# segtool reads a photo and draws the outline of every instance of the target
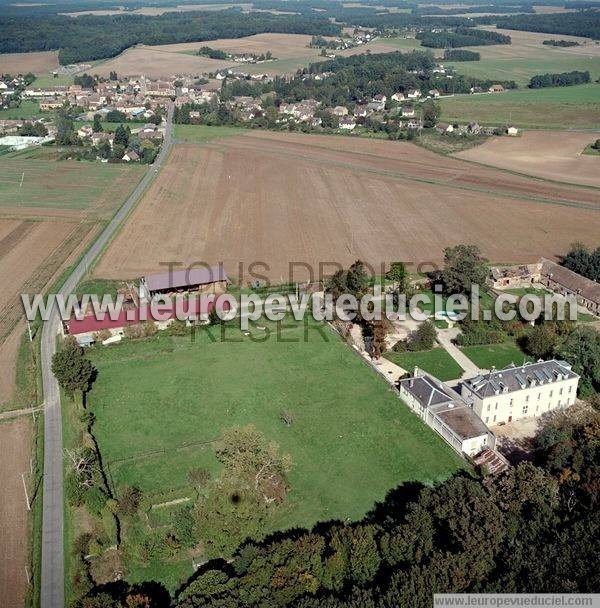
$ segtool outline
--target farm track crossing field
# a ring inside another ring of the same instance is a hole
[[[594,156],[582,154],[586,147],[600,137],[600,132],[526,131],[519,137],[490,138],[480,146],[457,153],[457,157],[543,178],[600,187],[600,158]]]
[[[162,335],[146,341],[127,342],[108,348],[94,348],[89,354],[100,372],[90,397],[89,407],[96,417],[94,428],[104,463],[108,466],[117,495],[130,483],[140,487],[151,503],[169,499],[152,499],[153,495],[180,498],[190,491],[187,475],[192,467],[203,466],[216,473],[220,468],[210,445],[228,428],[252,424],[270,441],[278,442],[281,452],[290,455],[293,463],[288,478],[290,490],[282,506],[270,516],[260,534],[296,526],[309,527],[321,520],[360,518],[393,488],[405,481],[432,481],[444,479],[465,464],[460,458],[397,399],[387,384],[357,356],[327,327],[309,320],[308,326],[289,320],[277,330],[274,324],[267,324],[270,334],[252,328],[252,339],[233,326],[227,327],[224,341],[216,328],[198,331],[195,341]],[[174,566],[164,563],[141,564],[132,559],[127,565],[129,580],[162,580],[175,587]],[[281,410],[292,411],[295,422],[288,426],[281,421]],[[185,575],[192,574],[188,558]]]
[[[552,257],[562,253],[575,238],[594,246],[600,227],[600,200],[596,190],[546,182],[438,155],[406,142],[374,141],[354,138],[255,132],[213,140],[203,145],[177,145],[163,170],[96,267],[96,277],[129,278],[164,268],[164,262],[223,261],[230,276],[239,276],[238,265],[261,261],[267,264],[266,275],[275,282],[287,280],[289,262],[306,263],[317,269],[319,263],[348,264],[359,258],[377,267],[394,259],[441,263],[443,247],[458,243],[476,243],[492,261],[532,261],[541,255]],[[297,270],[294,279],[304,279],[308,273]]]
[[[0,423],[0,444],[2,448],[3,457],[0,462],[0,522],[0,591],[3,608],[20,608],[24,606],[27,583],[25,568],[27,564],[27,510],[23,490],[21,474],[29,470],[31,432],[30,427],[30,418],[26,417],[9,422]]]

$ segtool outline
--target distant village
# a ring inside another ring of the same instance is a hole
[[[229,67],[201,77],[175,76],[163,79],[153,79],[146,77],[120,78],[113,72],[107,80],[85,74],[73,77],[76,84],[35,87],[35,76],[3,76],[0,80],[0,95],[3,107],[18,107],[21,102],[36,102],[40,111],[31,117],[0,119],[0,149],[16,149],[53,142],[89,148],[80,154],[80,158],[130,162],[152,159],[157,152],[164,134],[162,119],[166,106],[172,102],[175,107],[175,123],[206,124],[206,113],[224,107],[229,123],[249,126],[353,134],[377,131],[400,133],[400,137],[411,139],[425,127],[433,129],[440,135],[469,136],[518,135],[519,129],[513,125],[495,126],[482,126],[475,122],[464,124],[449,124],[424,115],[424,102],[442,97],[438,89],[423,90],[415,89],[398,90],[389,96],[378,94],[351,104],[329,107],[311,98],[288,102],[279,100],[276,106],[271,95],[256,96],[240,95],[223,97],[222,92],[224,83],[270,84],[274,79],[267,74],[251,74]],[[72,118],[77,139],[72,136],[68,142],[56,139],[59,131],[54,115],[65,109]],[[127,133],[134,136],[135,147],[123,140],[126,149],[114,151],[115,134],[111,127],[101,128],[105,124],[132,124]],[[501,84],[494,84],[484,91],[477,87],[471,88],[471,94],[498,94],[505,91]],[[302,80],[322,81],[331,76],[329,72],[302,75]],[[441,64],[436,64],[433,73],[450,79],[454,75]],[[367,38],[341,42],[354,45],[367,43]],[[149,154],[141,154],[143,143]]]

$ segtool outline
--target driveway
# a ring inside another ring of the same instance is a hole
[[[454,327],[449,329],[437,329],[437,339],[439,343],[464,371],[461,377],[463,379],[470,378],[486,371],[479,368],[451,341],[456,338],[460,332],[459,328]]]

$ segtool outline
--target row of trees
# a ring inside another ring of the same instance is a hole
[[[570,86],[589,83],[591,79],[589,71],[570,71],[572,72],[558,73],[554,74],[548,73],[534,76],[530,79],[529,88],[559,87]]]
[[[463,49],[446,49],[444,53],[444,60],[451,61],[480,61],[480,53]]]
[[[452,31],[426,31],[417,33],[416,38],[420,39],[423,47],[440,48],[506,44],[511,44],[511,37],[496,32],[466,27],[459,27]]]
[[[320,524],[312,530],[290,530],[258,542],[249,540],[237,548],[231,562],[217,561],[206,563],[178,593],[173,605],[183,608],[291,607],[296,608],[369,608],[393,606],[429,607],[435,592],[552,592],[557,593],[594,592],[600,583],[596,564],[600,546],[600,523],[596,512],[599,498],[600,416],[594,412],[558,413],[537,438],[532,463],[521,464],[496,477],[484,480],[461,474],[431,488],[409,483],[396,488],[360,522],[349,524],[336,521]],[[150,607],[164,606],[164,591],[146,586],[130,587],[123,582],[95,589],[77,607],[93,608]],[[133,593],[144,594],[144,603],[131,603]]]

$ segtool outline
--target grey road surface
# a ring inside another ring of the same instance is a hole
[[[45,417],[44,422],[44,446],[43,506],[41,575],[41,608],[65,608],[64,589],[63,499],[63,457],[61,407],[59,390],[57,382],[51,371],[51,359],[56,350],[56,338],[62,323],[55,307],[49,320],[44,323],[41,341],[41,365],[42,369]],[[85,256],[67,279],[61,289],[60,293],[66,295],[73,293],[77,285],[85,275],[90,265],[97,257],[136,203],[167,157],[172,143],[172,123],[173,109],[170,105],[167,114],[166,128],[162,148],[154,163],[148,170],[132,193],[91,247]]]

